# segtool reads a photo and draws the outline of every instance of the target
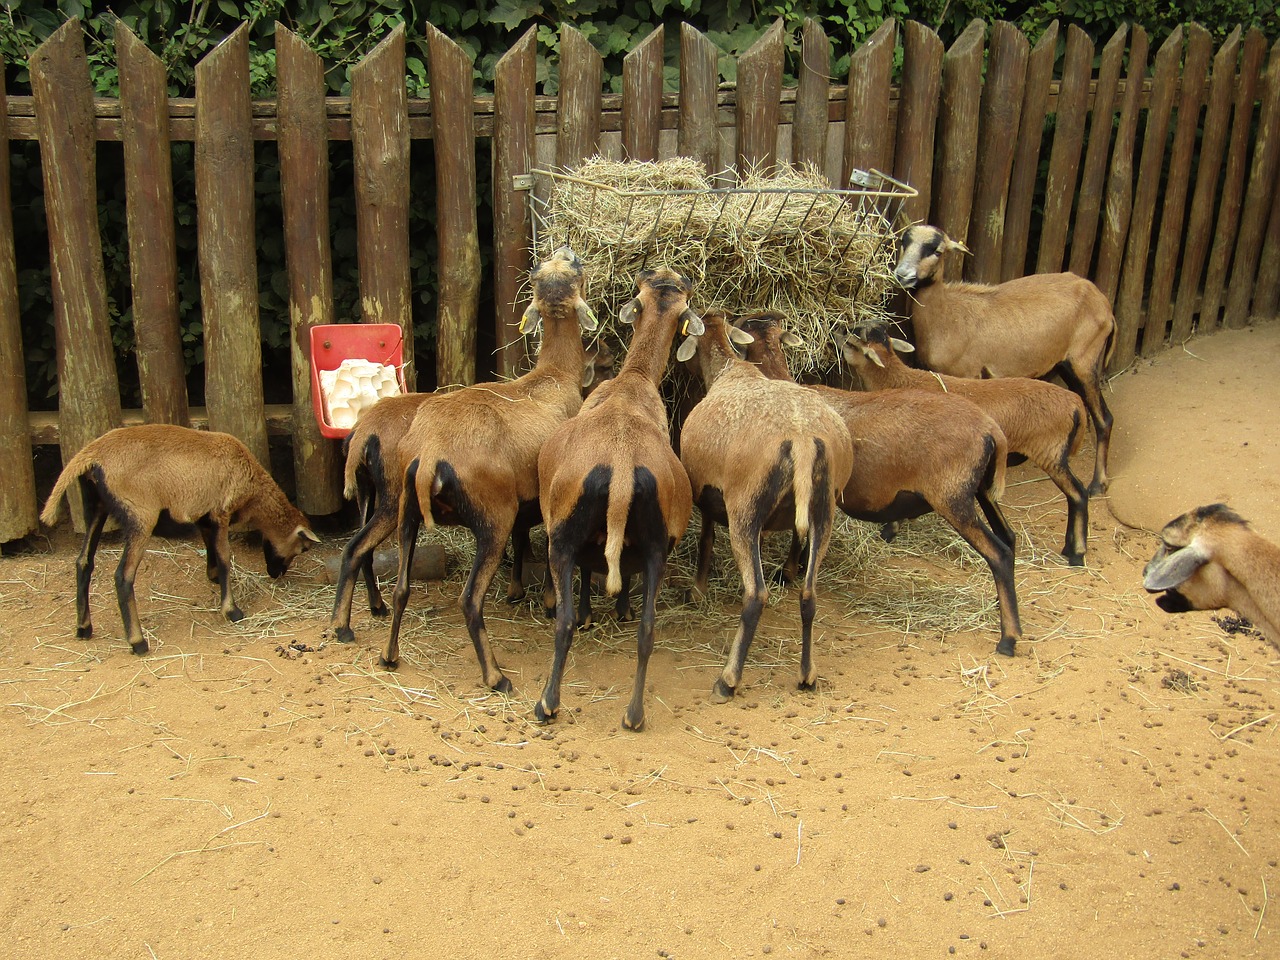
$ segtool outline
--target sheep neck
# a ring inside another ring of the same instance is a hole
[[[1225,549],[1219,551],[1218,560],[1227,571],[1244,588],[1231,605],[1254,622],[1256,627],[1263,631],[1273,645],[1280,647],[1280,548],[1249,530],[1242,529],[1240,535],[1231,538]]]
[[[679,319],[686,307],[682,301],[656,316],[651,315],[657,312],[654,308],[646,307],[637,318],[632,342],[619,374],[642,375],[659,385],[663,379]]]
[[[586,359],[575,310],[563,304],[547,308],[543,316],[545,332],[534,368],[540,374],[559,372],[578,380]]]

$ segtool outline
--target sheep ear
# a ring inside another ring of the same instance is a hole
[[[795,348],[801,346],[803,342],[802,338],[790,331],[784,331],[780,337],[780,343],[786,347]]]
[[[1211,558],[1195,541],[1187,546],[1164,556],[1164,547],[1147,566],[1144,572],[1144,588],[1149,591],[1156,592],[1173,588],[1183,583]]]
[[[700,336],[705,333],[705,327],[701,318],[688,307],[681,315],[682,324],[681,333],[694,337]]]
[[[753,343],[755,339],[754,335],[747,331],[735,326],[730,326],[726,328],[731,342],[740,345],[745,345]]]
[[[311,530],[307,526],[299,525],[295,531],[295,536],[309,540],[317,544],[321,542],[320,538]]]
[[[890,337],[889,342],[895,351],[899,353],[911,353],[915,351],[915,346],[904,340],[896,338]]]
[[[593,360],[589,359],[584,362],[580,386],[584,389],[588,388],[595,380],[595,365]]]
[[[619,317],[619,321],[624,324],[630,325],[634,324],[637,313],[641,306],[639,298],[634,298],[622,308]]]
[[[877,366],[881,368],[885,368],[885,363],[876,351],[870,345],[865,345],[861,347],[861,352]]]
[[[948,237],[942,247],[943,251],[957,251],[967,255],[971,255],[969,248],[962,242],[952,239]]]
[[[598,326],[598,321],[596,316],[589,305],[584,300],[579,300],[577,307],[577,315],[581,329],[587,332],[594,332]]]
[[[676,356],[677,360],[681,362],[687,361],[695,355],[698,342],[697,336],[693,335],[689,335],[681,344],[677,351]]]
[[[541,321],[540,312],[536,306],[532,302],[524,312],[518,326],[518,332],[522,335],[528,335],[536,330]]]

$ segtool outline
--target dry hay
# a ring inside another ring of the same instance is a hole
[[[617,313],[634,294],[639,271],[667,265],[693,280],[695,310],[719,307],[734,315],[760,309],[778,309],[805,343],[791,358],[797,373],[823,374],[837,366],[838,346],[849,323],[882,317],[884,302],[893,280],[894,218],[907,191],[887,183],[882,191],[834,190],[816,168],[782,166],[772,178],[750,172],[737,187],[717,187],[700,162],[682,157],[652,163],[612,161],[597,156],[570,170],[541,172],[548,182],[546,197],[537,196],[535,255],[541,261],[562,245],[569,245],[588,266],[589,300],[598,305],[603,337],[610,343],[626,343],[614,326]]]

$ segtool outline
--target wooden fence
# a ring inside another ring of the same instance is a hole
[[[921,23],[885,24],[852,54],[845,85],[830,80],[827,37],[812,23],[804,29],[797,87],[783,89],[785,35],[780,20],[738,61],[736,89],[717,87],[719,50],[694,27],[681,26],[678,96],[662,92],[664,34],[660,27],[625,58],[623,94],[601,93],[601,57],[575,28],[562,28],[559,97],[538,97],[535,87],[535,34],[531,28],[498,62],[493,96],[474,97],[471,60],[451,39],[428,27],[431,100],[406,99],[403,28],[395,29],[352,72],[351,98],[326,97],[321,59],[284,26],[277,27],[278,98],[250,101],[247,28],[238,30],[197,65],[195,99],[168,98],[160,60],[121,25],[116,41],[121,98],[93,99],[79,21],[70,20],[31,57],[32,97],[0,97],[0,140],[39,140],[43,168],[58,352],[58,417],[27,412],[11,219],[0,215],[0,540],[22,537],[37,526],[31,444],[58,443],[65,457],[112,426],[144,420],[199,424],[235,433],[266,463],[268,432],[291,436],[300,507],[313,515],[340,507],[339,445],[320,436],[310,408],[308,329],[333,320],[330,237],[328,142],[350,139],[354,155],[360,291],[364,319],[401,323],[412,365],[408,224],[410,142],[431,139],[435,149],[439,244],[436,379],[441,384],[474,382],[478,293],[490,281],[497,299],[495,342],[509,344],[531,240],[524,176],[538,164],[571,164],[596,152],[644,160],[679,154],[702,159],[710,169],[809,160],[842,185],[855,167],[888,170],[920,190],[909,212],[969,241],[966,277],[985,282],[1065,268],[1093,278],[1115,304],[1119,330],[1113,370],[1189,334],[1276,315],[1280,283],[1280,52],[1260,31],[1233,31],[1215,52],[1208,32],[1193,24],[1172,34],[1152,55],[1142,27],[1123,28],[1103,45],[1096,74],[1094,44],[1080,29],[1051,27],[1034,46],[1011,24],[974,22],[949,48]],[[264,407],[255,258],[253,140],[278,140],[292,334],[293,404]],[[96,207],[95,152],[98,141],[123,141],[136,342],[143,410],[122,411],[112,354]],[[194,141],[207,408],[187,409],[179,338],[170,141]],[[481,278],[475,138],[493,138],[493,276]],[[502,375],[518,370],[524,352],[506,345],[494,362]],[[11,210],[8,164],[0,164],[0,211]],[[898,43],[904,52],[901,84],[890,83]]]

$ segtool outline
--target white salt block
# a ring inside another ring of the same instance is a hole
[[[343,400],[334,402],[330,406],[330,420],[333,426],[340,429],[349,429],[354,426],[357,419],[357,412],[352,409],[348,401]]]

